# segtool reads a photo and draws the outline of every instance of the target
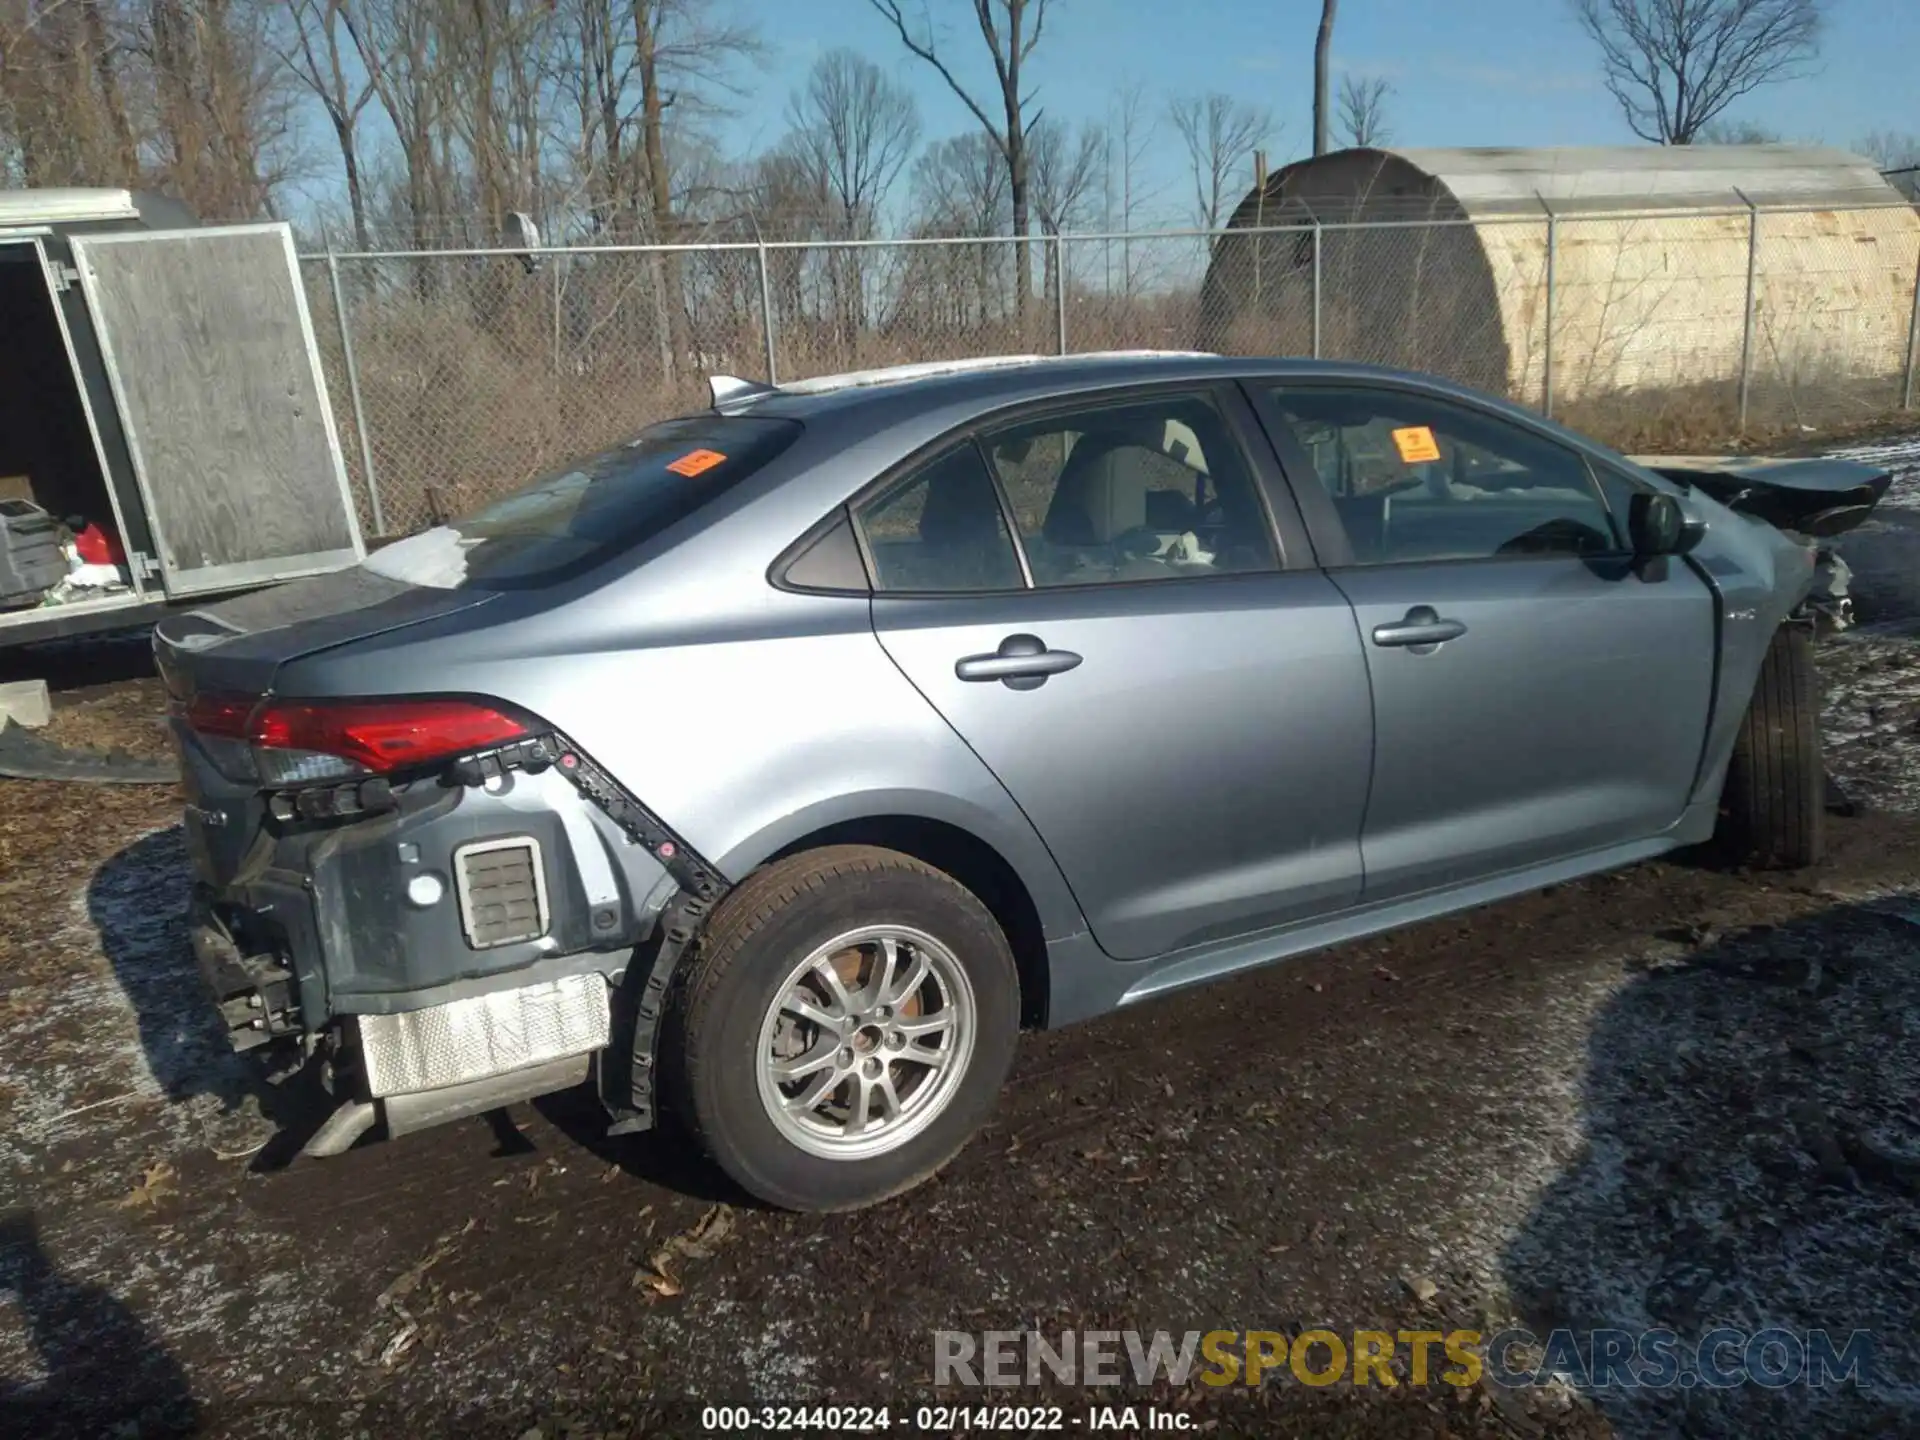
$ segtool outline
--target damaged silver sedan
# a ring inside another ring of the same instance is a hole
[[[1133,353],[924,366],[773,387],[718,379],[712,404],[345,571],[168,618],[154,640],[186,772],[196,951],[235,1045],[303,1050],[338,1096],[312,1155],[591,1082],[616,1133],[652,1127],[664,1107],[746,1191],[780,1206],[830,1210],[876,1202],[931,1176],[991,1113],[1022,1027],[1058,1026],[1313,949],[1721,838],[1751,862],[1795,867],[1819,860],[1824,797],[1810,647],[1824,539],[1872,509],[1886,475],[1841,461],[1749,474],[1719,462],[1636,462],[1526,411],[1430,378],[1346,364]]]

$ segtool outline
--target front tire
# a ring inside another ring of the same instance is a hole
[[[1738,857],[1757,868],[1795,869],[1817,864],[1825,855],[1826,782],[1819,724],[1819,688],[1809,627],[1789,624],[1775,632],[1736,740],[1723,794]]]
[[[1018,974],[1004,933],[979,899],[949,876],[911,857],[875,847],[833,846],[793,856],[751,876],[715,912],[688,976],[678,1026],[676,1099],[692,1132],[715,1162],[748,1192],[769,1203],[800,1211],[846,1210],[875,1203],[923,1182],[954,1156],[992,1110],[1014,1056],[1020,1013]]]

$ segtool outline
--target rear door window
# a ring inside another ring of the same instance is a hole
[[[652,539],[763,468],[791,445],[803,429],[798,421],[768,417],[705,415],[672,420],[651,427],[629,442],[552,473],[469,516],[375,552],[365,563],[369,569],[417,584],[505,589],[538,587],[580,572]]]
[[[908,480],[865,503],[857,515],[873,564],[876,587],[883,591],[952,593],[1023,588],[1025,581],[994,483],[978,450],[969,441],[932,462]]]

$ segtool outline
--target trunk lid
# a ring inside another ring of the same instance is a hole
[[[303,656],[487,603],[495,595],[485,590],[436,588],[411,584],[360,565],[340,571],[289,583],[167,617],[154,627],[155,660],[170,695],[180,700],[212,692],[259,696],[269,692],[281,665]]]
[[[265,836],[266,793],[252,772],[245,744],[196,732],[184,717],[197,696],[229,696],[243,702],[270,695],[282,666],[301,657],[484,604],[496,597],[488,591],[417,586],[358,566],[168,616],[155,627],[153,651],[170,699],[170,728],[181,762],[187,845],[200,878],[220,887],[231,883],[244,872]]]

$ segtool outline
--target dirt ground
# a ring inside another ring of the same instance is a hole
[[[1861,812],[1832,820],[1832,858],[1806,875],[1747,875],[1683,855],[1328,952],[1026,1043],[995,1123],[933,1184],[868,1213],[812,1219],[752,1207],[668,1136],[608,1142],[583,1096],[561,1097],[322,1162],[287,1162],[300,1098],[262,1090],[210,1026],[179,917],[186,871],[171,790],[0,782],[0,1435],[699,1435],[704,1404],[886,1401],[907,1433],[922,1400],[1158,1404],[1219,1435],[1586,1436],[1906,1435],[1920,1432],[1920,1006],[1920,443],[1875,448],[1903,474],[1879,520],[1849,542],[1865,625],[1821,645],[1831,763]],[[1873,1333],[1871,1386],[1659,1390],[1262,1385],[1123,1393],[931,1391],[934,1330],[1480,1329],[1667,1328],[1695,1340],[1718,1326]],[[157,748],[155,684],[121,654],[106,685],[84,657],[62,661],[55,735],[76,743]]]

